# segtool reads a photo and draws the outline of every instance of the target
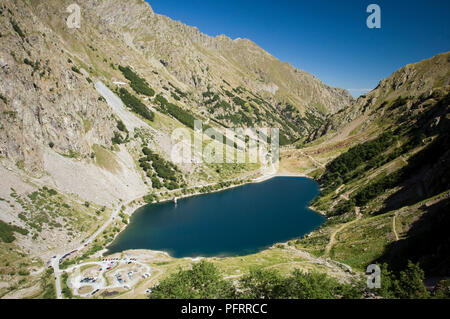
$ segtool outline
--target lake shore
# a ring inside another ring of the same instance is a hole
[[[211,194],[254,183],[261,183],[277,177],[300,177],[309,178],[307,175],[299,173],[290,172],[284,169],[279,170],[279,167],[276,171],[273,167],[258,177],[246,180],[242,179],[243,182],[239,184],[235,184],[222,188],[216,190],[212,190],[207,192],[199,192],[180,195],[182,196],[176,196],[177,200],[203,195]],[[151,202],[153,203],[146,203],[142,198],[134,201],[127,205],[125,207],[124,213],[130,217],[140,208],[147,205],[154,204],[164,203],[174,201],[174,197],[173,197]],[[124,225],[120,230],[120,231],[115,234],[112,242],[114,242],[121,233],[126,229],[128,225]],[[101,255],[108,254],[108,245],[101,251]],[[318,214],[322,216],[326,216],[323,212],[317,211],[309,207],[307,207]],[[203,187],[203,185],[192,187]],[[163,252],[167,254],[167,252]]]
[[[300,237],[313,230],[324,221],[323,217],[307,208],[308,204],[317,194],[317,184],[312,180],[291,175],[277,178],[274,173],[269,183],[248,183],[236,191],[222,192],[218,195],[199,196],[194,200],[178,201],[178,205],[170,202],[158,205],[150,205],[139,208],[131,221],[133,225],[122,233],[108,248],[108,253],[112,253],[132,249],[149,249],[153,250],[162,247],[174,249],[173,257],[198,256],[217,256],[221,254],[227,255],[231,253],[245,254],[253,252],[255,241],[262,243],[256,252],[260,249],[264,249],[275,243]],[[170,232],[181,227],[188,234],[197,234],[193,236],[188,235],[182,241],[174,240],[175,235]],[[233,240],[223,240],[227,236],[228,229],[235,229]],[[211,242],[199,240],[199,238],[217,238],[217,241]],[[173,246],[164,246],[170,242]],[[254,231],[261,228],[262,232]],[[189,222],[183,223],[186,218]]]

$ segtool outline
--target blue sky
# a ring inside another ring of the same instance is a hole
[[[251,0],[148,0],[155,12],[192,26],[197,26],[201,32],[213,36],[224,34],[232,38],[248,38],[279,59],[314,75],[327,84],[348,89],[355,97],[375,87],[381,79],[387,77],[400,67],[450,50],[450,0],[419,1],[415,0],[364,1],[358,0],[316,0],[312,1],[290,0]],[[369,29],[366,25],[366,20],[370,13],[366,13],[367,6],[374,3],[381,7],[381,29]]]

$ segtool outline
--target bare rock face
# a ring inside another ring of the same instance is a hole
[[[34,1],[29,2],[13,1],[2,4],[0,64],[1,119],[0,154],[36,176],[43,173],[43,149],[50,148],[61,154],[79,159],[86,158],[92,151],[92,145],[97,144],[110,147],[116,124],[109,107],[99,97],[92,83],[100,79],[112,85],[115,79],[123,81],[122,75],[111,69],[111,65],[129,65],[146,79],[155,90],[170,100],[174,96],[163,90],[174,87],[187,94],[178,103],[200,116],[213,119],[227,125],[235,125],[236,118],[244,126],[274,126],[286,129],[285,135],[292,140],[311,134],[314,127],[309,114],[320,120],[328,114],[337,112],[351,103],[352,98],[347,91],[327,86],[311,75],[278,60],[249,40],[243,39],[231,39],[225,36],[209,37],[195,28],[156,14],[145,1],[105,0],[80,2],[82,16],[81,29],[69,29],[65,22],[68,15],[66,8],[73,2],[52,0],[44,2]],[[214,111],[204,105],[204,92],[212,92],[233,107]],[[233,105],[233,99],[224,92],[238,90],[247,105]],[[263,107],[251,100],[264,101]],[[290,125],[281,125],[288,120]]]
[[[209,87],[218,89],[223,83],[223,79],[236,86],[243,84],[254,91],[267,93],[278,102],[288,99],[292,100],[297,107],[303,111],[308,108],[320,107],[326,113],[333,113],[350,104],[353,99],[346,90],[332,88],[324,84],[311,75],[278,60],[249,40],[245,39],[237,39],[233,40],[223,35],[212,37],[202,33],[195,27],[191,27],[154,13],[149,5],[133,1],[95,1],[83,3],[86,10],[99,18],[101,22],[99,26],[114,30],[127,36],[134,48],[145,56],[150,56],[161,62],[178,80],[191,87],[204,90]],[[278,87],[267,91],[268,87]]]
[[[0,121],[0,154],[34,175],[43,174],[43,149],[52,147],[56,152],[73,157],[82,158],[90,154],[92,144],[110,145],[115,123],[110,119],[111,113],[105,102],[97,100],[99,96],[93,87],[81,73],[71,69],[74,65],[63,48],[57,36],[37,19],[25,4],[18,2],[13,7],[13,2],[2,8],[1,20],[0,83],[0,92],[2,96],[0,103],[1,116]],[[23,37],[14,28],[14,24],[18,25],[24,35]]]

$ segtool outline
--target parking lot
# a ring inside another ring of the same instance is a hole
[[[151,267],[145,264],[140,262],[135,258],[117,258],[105,258],[100,261],[83,263],[69,268],[65,271],[70,274],[69,279],[69,286],[72,290],[74,295],[81,297],[91,297],[100,294],[102,290],[116,289],[120,291],[126,291],[131,289],[141,280],[152,277]]]

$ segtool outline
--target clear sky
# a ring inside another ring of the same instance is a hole
[[[148,0],[155,12],[198,28],[202,32],[212,36],[224,34],[232,38],[248,38],[279,59],[314,75],[327,84],[338,87],[349,89],[353,96],[358,96],[377,86],[378,82],[406,64],[416,62],[450,50],[450,0],[430,0],[426,1],[408,0],[308,0],[176,0]],[[381,9],[381,29],[369,29],[366,25],[367,17],[371,14],[366,12],[367,5],[377,3]]]

